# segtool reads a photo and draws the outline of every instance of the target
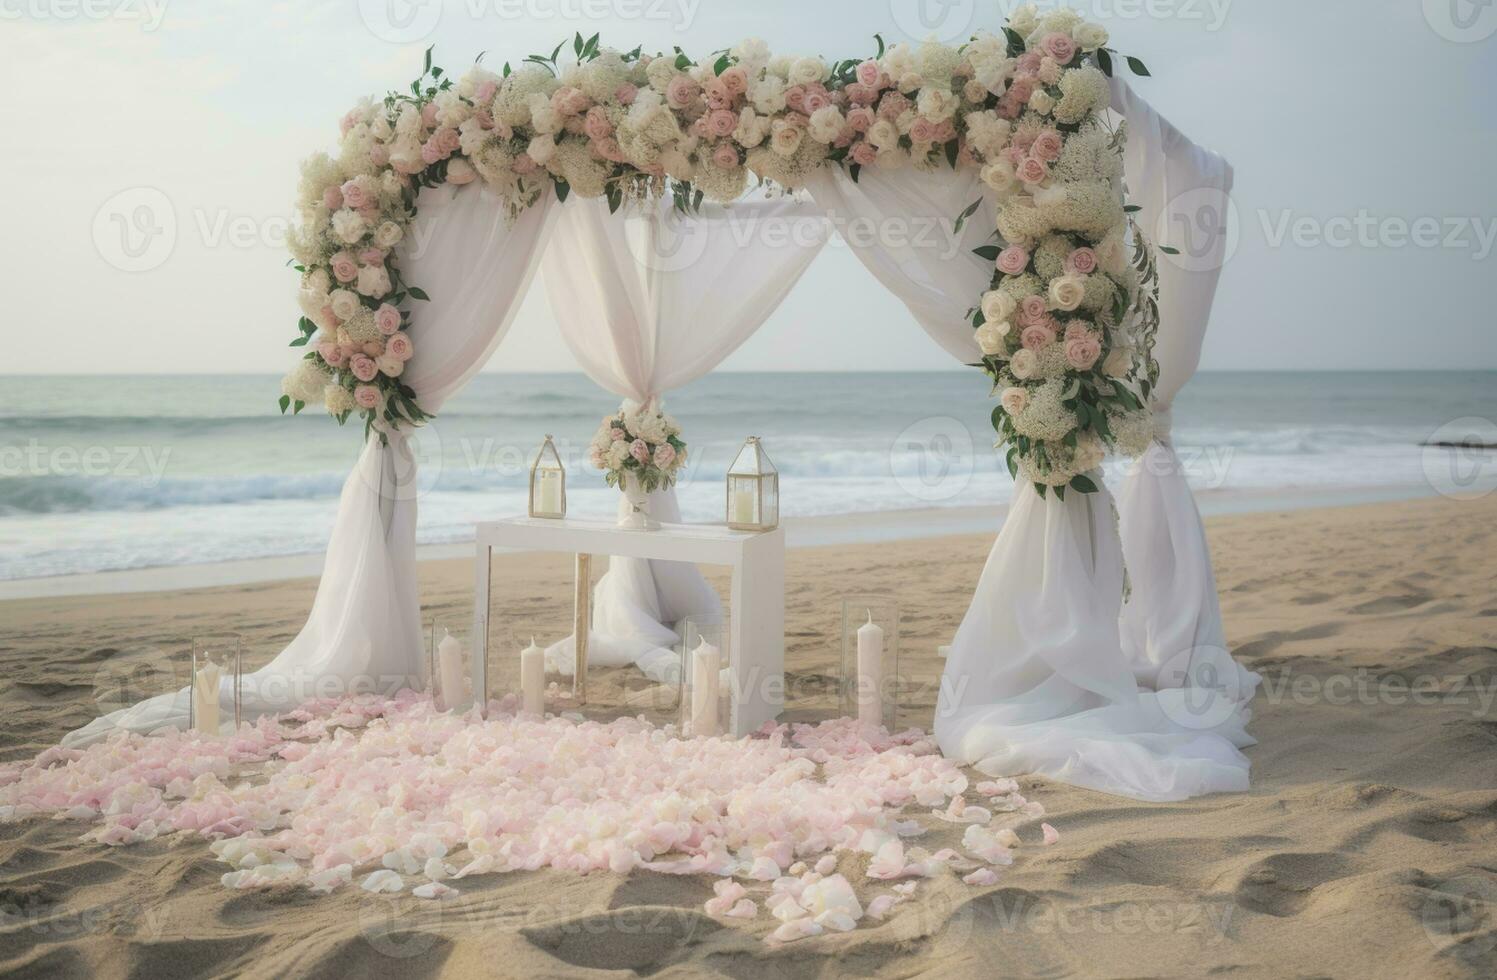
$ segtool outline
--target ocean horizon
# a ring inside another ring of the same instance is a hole
[[[315,407],[295,417],[278,413],[279,378],[272,375],[0,375],[0,581],[315,553],[325,547],[338,494],[361,448],[360,426],[338,426]],[[1013,483],[991,441],[989,385],[974,371],[919,372],[718,372],[667,396],[666,408],[682,422],[691,457],[678,491],[686,521],[721,519],[723,473],[747,435],[760,435],[782,475],[782,515],[793,518],[921,509],[1002,505],[1012,498]],[[1284,492],[1430,490],[1422,444],[1462,417],[1497,420],[1497,372],[1243,372],[1200,372],[1174,405],[1174,440],[1192,486],[1201,491]],[[585,461],[586,446],[600,421],[620,400],[576,373],[484,373],[475,378],[414,441],[422,467],[419,544],[468,541],[475,521],[524,512],[529,461],[546,434],[553,435],[567,462],[570,512],[611,515],[618,496]],[[1108,468],[1109,483],[1122,477],[1123,460]]]

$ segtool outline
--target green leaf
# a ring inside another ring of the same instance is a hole
[[[1004,26],[1003,30],[1008,42],[1008,48],[1010,56],[1015,56],[1024,52],[1026,47],[1024,39],[1018,33],[1008,26]]]
[[[293,415],[299,414],[305,407],[305,402],[298,400],[293,403]]]
[[[730,59],[728,55],[723,55],[714,63],[714,74],[721,75],[730,65]]]
[[[1107,49],[1101,48],[1097,50],[1096,55],[1098,66],[1105,76],[1111,78],[1113,75],[1113,68],[1112,59]]]
[[[677,57],[675,63],[675,67],[679,70],[684,70],[694,64],[686,54],[680,53]]]
[[[582,53],[584,41],[580,32],[576,32],[574,39],[574,53],[579,59]]]
[[[1046,485],[1035,481],[1034,485],[1037,493],[1043,499],[1046,495],[1048,489]]]
[[[1087,476],[1082,474],[1078,474],[1071,479],[1070,484],[1071,488],[1083,494],[1096,493],[1098,489],[1094,481]]]
[[[990,417],[991,424],[995,431],[1001,431],[1002,421],[1006,413],[1002,406],[998,405],[993,408]]]
[[[307,345],[310,339],[308,335],[303,335],[290,342],[289,347],[301,347]]]
[[[1162,245],[1157,246],[1161,252],[1170,255],[1176,255],[1180,254],[1179,249],[1170,246]]]
[[[1136,213],[1142,210],[1141,206],[1134,204],[1129,204],[1124,206],[1125,213],[1130,213],[1128,214]]]
[[[414,286],[409,286],[408,291],[410,296],[418,300],[429,301],[430,297],[424,290]]]
[[[570,192],[570,186],[565,180],[555,180],[555,192],[559,202],[565,202]]]
[[[886,51],[886,45],[884,40],[880,34],[877,33],[873,36],[878,43],[878,52],[875,58],[882,58]]]
[[[960,233],[966,221],[973,215],[980,206],[982,202],[983,198],[978,198],[965,208],[956,219],[954,225],[954,231]]]
[[[1017,479],[1018,474],[1017,453],[1017,449],[1011,447],[1008,452],[1006,462],[1011,478]]]
[[[284,415],[290,405],[291,400],[288,395],[282,395],[279,400],[278,403],[280,407],[281,414]]]
[[[555,64],[560,52],[565,45],[565,40],[559,43],[553,51],[549,59],[552,64]]]
[[[850,179],[855,183],[858,183],[862,167],[860,164],[854,163],[849,166],[848,171]]]
[[[1064,500],[1064,492],[1065,488],[1060,486],[1055,486],[1054,491],[1057,499]]]
[[[1000,253],[998,245],[988,244],[979,247],[972,250],[974,254],[989,261],[995,261]]]
[[[1139,59],[1129,55],[1126,59],[1129,67],[1135,75],[1146,77],[1150,77],[1150,72],[1144,63]]]
[[[950,166],[954,169],[956,168],[960,144],[960,140],[954,139],[947,143],[945,147],[947,160]]]
[[[429,72],[430,72],[432,65],[432,54],[434,45],[427,47],[424,56],[423,76]]]

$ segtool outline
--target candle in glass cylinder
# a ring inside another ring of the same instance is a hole
[[[547,514],[553,514],[560,513],[562,509],[562,474],[560,470],[546,468],[537,471],[537,509]]]
[[[221,667],[205,657],[205,661],[195,674],[193,680],[194,718],[196,731],[217,736],[220,730],[220,707],[219,703]]]
[[[545,662],[543,650],[537,646],[533,636],[531,644],[520,652],[520,666],[523,710],[528,714],[544,715]]]
[[[884,638],[884,630],[872,621],[870,609],[868,622],[857,630],[857,701],[858,719],[860,723],[875,726],[882,726],[882,703],[881,699]]]
[[[692,651],[691,664],[691,735],[696,736],[716,736],[719,732],[718,705],[719,701],[721,657],[719,648],[709,643],[703,638],[696,649]]]
[[[754,494],[753,487],[745,482],[740,482],[735,485],[732,500],[732,522],[736,524],[752,524],[756,522]]]
[[[439,686],[437,691],[438,707],[442,710],[452,710],[460,701],[463,681],[462,648],[460,642],[448,632],[440,642],[437,651]]]

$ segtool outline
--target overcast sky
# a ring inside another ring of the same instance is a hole
[[[0,165],[8,206],[1,250],[5,353],[0,372],[281,372],[291,363],[295,280],[279,241],[302,156],[335,143],[337,119],[359,96],[402,85],[420,70],[421,50],[435,42],[438,61],[457,74],[482,50],[490,66],[552,48],[560,38],[601,31],[605,45],[706,52],[754,35],[779,51],[847,57],[872,53],[874,32],[890,40],[967,35],[976,26],[996,28],[1016,0],[432,0],[399,0],[0,0],[0,123],[7,135]],[[1474,6],[1467,0],[1078,0],[1069,4],[1109,26],[1117,49],[1144,57],[1157,77],[1136,81],[1137,89],[1193,139],[1226,155],[1236,167],[1237,244],[1225,272],[1203,358],[1204,369],[1497,368],[1497,242],[1497,4]],[[953,365],[846,251],[827,250],[767,326],[725,364],[726,369],[936,369]],[[538,287],[489,370],[573,370]],[[130,244],[146,224],[159,231],[152,249],[132,258]]]

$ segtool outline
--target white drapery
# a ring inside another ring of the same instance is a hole
[[[793,199],[739,201],[730,207],[706,206],[696,215],[679,214],[670,199],[631,205],[612,215],[604,199],[572,200],[559,209],[554,245],[543,262],[546,287],[563,338],[587,375],[605,389],[637,404],[658,403],[666,393],[706,374],[746,341],[780,304],[826,242],[826,224]],[[588,662],[609,667],[635,663],[655,680],[671,680],[678,624],[689,616],[721,617],[719,597],[693,565],[614,556],[595,590]],[[650,494],[651,514],[662,522],[679,522],[680,512],[674,488]],[[548,648],[548,660],[555,671],[571,672],[574,642],[570,637]]]
[[[400,432],[389,432],[386,443],[372,435],[342,490],[318,590],[306,624],[295,639],[267,665],[243,678],[245,717],[289,710],[308,699],[362,691],[388,692],[423,682],[425,661],[416,574],[417,466],[408,438]],[[552,222],[553,197],[548,195],[509,224],[501,201],[478,185],[424,189],[418,200],[418,218],[399,247],[399,267],[407,281],[419,284],[432,299],[420,304],[412,336],[415,351],[402,376],[426,411],[433,414],[480,369],[505,335],[536,271]],[[148,732],[167,725],[187,726],[188,688],[105,715],[65,738],[64,745],[82,746],[120,730]],[[227,678],[220,695],[226,711],[233,701]]]
[[[1154,801],[1248,787],[1248,764],[1238,747],[1253,743],[1244,730],[1249,713],[1235,701],[1204,712],[1182,690],[1158,694],[1141,691],[1121,650],[1118,619],[1123,589],[1122,552],[1110,494],[1068,494],[1063,501],[1021,485],[949,652],[934,726],[945,754],[994,774],[1036,773],[1102,791]],[[903,303],[932,338],[964,364],[979,359],[969,312],[991,280],[992,266],[971,251],[991,238],[994,211],[976,175],[865,170],[857,183],[839,169],[829,167],[807,186],[866,267]],[[958,233],[954,218],[979,197],[984,202]],[[900,234],[924,225],[922,235]]]
[[[1180,257],[1159,256],[1159,325],[1154,351],[1161,373],[1152,395],[1157,437],[1143,458],[1132,463],[1118,496],[1122,542],[1133,591],[1121,614],[1122,647],[1137,678],[1146,688],[1192,688],[1192,702],[1209,715],[1215,698],[1245,702],[1252,699],[1261,678],[1237,664],[1227,649],[1219,601],[1203,524],[1169,433],[1174,399],[1196,371],[1227,246],[1227,204],[1233,181],[1233,170],[1224,158],[1191,142],[1119,79],[1113,79],[1113,109],[1126,118],[1129,131],[1125,161],[1131,201],[1139,205],[1139,225],[1159,243],[1181,248]]]

